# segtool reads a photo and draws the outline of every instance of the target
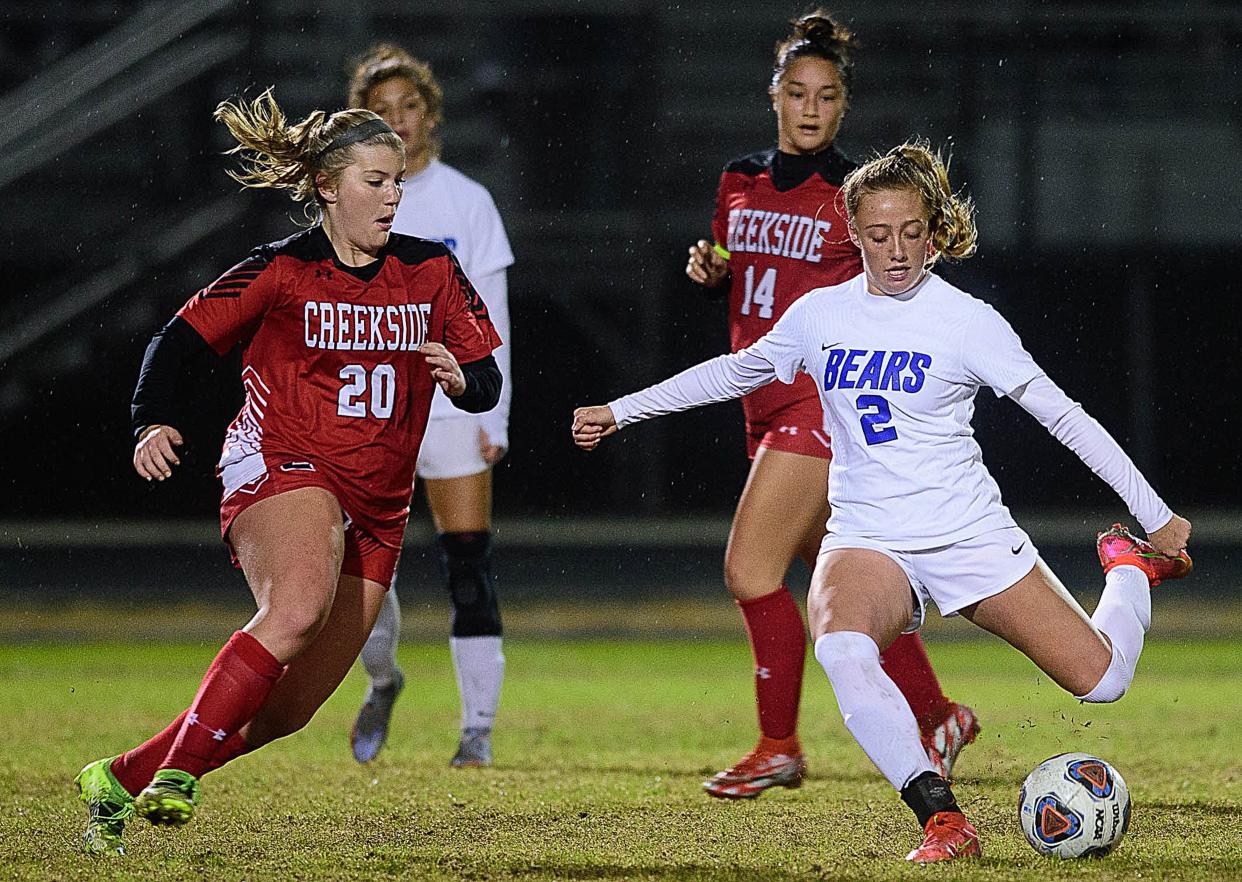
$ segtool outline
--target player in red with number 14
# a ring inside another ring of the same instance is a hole
[[[795,299],[812,289],[843,282],[862,271],[860,252],[848,237],[840,190],[844,177],[856,167],[833,144],[849,102],[854,36],[820,9],[795,21],[792,34],[778,45],[769,94],[777,117],[778,147],[730,162],[721,178],[712,228],[715,244],[700,240],[690,251],[687,276],[710,289],[728,286],[731,349],[738,352],[765,335]],[[743,613],[756,664],[756,693],[761,736],[757,748],[735,765],[703,783],[710,796],[752,799],[771,786],[798,787],[806,768],[796,729],[807,638],[802,618],[783,580],[795,553],[813,568],[829,514],[824,495],[832,453],[815,384],[802,375],[793,385],[771,384],[743,398],[751,471],[735,515],[725,559],[725,581]],[[932,765],[947,778],[961,748],[975,738],[979,728],[972,710],[945,698],[918,634],[903,635],[882,654],[884,669],[899,687],[917,718]]]
[[[218,472],[224,485],[221,530],[254,595],[257,612],[213,660],[186,711],[141,746],[86,766],[76,780],[89,815],[83,845],[92,853],[123,853],[123,825],[134,813],[157,825],[181,826],[191,819],[200,801],[200,777],[229,761],[303,727],[344,678],[373,626],[399,557],[416,462],[436,384],[463,410],[482,413],[497,404],[502,377],[491,353],[500,343],[483,304],[447,248],[441,243],[390,233],[405,169],[403,141],[378,115],[364,109],[315,114],[289,125],[269,92],[250,102],[224,102],[215,111],[244,150],[243,171],[233,176],[245,186],[290,189],[295,200],[308,202],[318,224],[283,241],[261,247],[193,297],[154,338],[146,353],[134,398],[135,468],[147,481],[170,478],[182,437],[176,429],[175,385],[183,360],[197,352],[243,349],[244,406],[228,430]]]

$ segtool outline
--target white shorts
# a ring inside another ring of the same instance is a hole
[[[877,551],[887,556],[900,566],[909,581],[914,601],[914,612],[906,634],[921,628],[926,616],[926,604],[929,599],[935,603],[942,616],[954,616],[964,607],[1000,593],[1025,577],[1035,566],[1039,554],[1027,534],[1017,526],[990,531],[946,546],[916,551],[895,551],[872,539],[827,534],[821,544],[820,555],[834,549],[859,548]]]
[[[452,479],[485,472],[489,467],[482,457],[479,441],[481,419],[478,415],[466,414],[457,417],[429,420],[416,465],[417,478],[436,480]]]

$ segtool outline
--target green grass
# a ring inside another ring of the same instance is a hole
[[[986,856],[977,863],[918,869],[901,861],[918,837],[912,818],[847,735],[822,672],[809,665],[802,728],[812,775],[801,791],[778,791],[749,804],[708,800],[698,781],[751,748],[755,730],[747,648],[740,640],[572,641],[510,639],[506,648],[509,666],[493,769],[457,771],[446,767],[455,744],[457,701],[446,648],[438,641],[402,645],[409,687],[398,706],[392,742],[376,763],[362,768],[349,757],[347,733],[365,684],[357,669],[306,730],[207,777],[200,815],[183,831],[158,831],[133,821],[127,858],[102,862],[75,852],[83,814],[70,783],[79,766],[142,740],[186,706],[215,644],[0,644],[0,879],[205,878],[221,880],[552,879],[1211,879],[1242,878],[1242,703],[1237,699],[1242,645],[1227,640],[1151,641],[1132,692],[1116,706],[1081,706],[1060,692],[1015,652],[991,640],[932,644],[932,654],[948,691],[978,708],[985,732],[960,763],[957,796],[981,831]],[[1025,844],[1014,820],[1017,784],[1039,760],[1067,749],[1095,752],[1115,763],[1129,783],[1135,807],[1131,830],[1119,852],[1102,861],[1062,863],[1039,857]]]

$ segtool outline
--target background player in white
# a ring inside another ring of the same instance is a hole
[[[1130,684],[1150,621],[1150,586],[1189,573],[1189,522],[1170,511],[1112,437],[1038,367],[1007,322],[994,309],[929,272],[937,256],[967,257],[977,241],[972,206],[951,190],[945,165],[923,144],[904,144],[852,173],[843,184],[850,234],[863,251],[864,273],[845,283],[807,293],[756,345],[719,357],[638,393],[574,412],[575,443],[587,450],[629,423],[703,404],[738,397],[776,379],[789,384],[802,371],[816,380],[835,447],[828,528],[812,579],[808,607],[817,658],[829,677],[847,727],[924,826],[925,839],[907,858],[922,863],[980,854],[977,833],[958,808],[947,782],[931,769],[910,709],[880,665],[878,650],[921,623],[928,598],[946,615],[960,614],[1013,644],[1068,692],[1086,702],[1115,702]],[[1016,401],[1117,491],[1151,539],[1143,543],[1118,525],[1096,540],[1106,584],[1094,615],[1089,617],[1044,564],[1001,500],[970,426],[974,395],[984,385]]]
[[[437,391],[417,467],[436,528],[439,559],[453,606],[450,646],[462,703],[461,736],[452,766],[491,765],[491,733],[503,679],[502,626],[491,568],[490,539],[492,504],[491,469],[508,451],[508,419],[511,397],[511,352],[506,270],[514,260],[496,205],[485,187],[438,159],[440,145],[435,133],[442,119],[443,93],[429,66],[396,46],[382,43],[372,48],[354,67],[349,87],[349,105],[371,110],[381,116],[404,141],[407,159],[404,195],[393,224],[393,231],[444,242],[453,252],[468,277],[483,298],[504,344],[494,353],[504,379],[500,402],[493,410],[479,415],[464,414]],[[360,763],[374,758],[386,739],[392,708],[405,680],[396,660],[401,615],[394,583],[361,657],[371,684],[351,734],[351,748]]]

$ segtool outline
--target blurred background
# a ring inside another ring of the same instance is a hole
[[[747,470],[739,405],[720,406],[641,425],[585,456],[569,443],[570,410],[641,387],[728,347],[724,307],[684,279],[685,247],[708,234],[718,173],[730,158],[775,144],[775,121],[766,96],[774,45],[805,5],[768,2],[482,2],[3,0],[0,4],[0,395],[0,592],[17,599],[180,598],[202,592],[240,590],[218,541],[215,463],[224,429],[240,402],[236,361],[200,364],[184,384],[186,463],[171,481],[150,488],[132,472],[128,403],[147,340],[187,298],[256,245],[294,233],[301,212],[281,194],[243,192],[226,176],[228,137],[210,116],[219,100],[271,86],[290,116],[343,107],[347,63],[379,39],[395,42],[431,63],[446,92],[443,159],[486,185],[497,201],[517,258],[509,273],[515,388],[510,453],[496,471],[499,580],[510,596],[719,594],[723,539]],[[1242,8],[1235,2],[866,2],[826,4],[860,36],[853,101],[838,143],[856,159],[918,135],[953,151],[953,176],[979,203],[980,254],[942,274],[1000,308],[1050,375],[1114,433],[1169,502],[1196,522],[1197,575],[1178,592],[1228,594],[1242,541],[1242,480],[1233,441],[1240,425],[1238,340],[1242,339]],[[981,393],[974,426],[1008,503],[1066,582],[1097,590],[1093,532],[1129,515],[1110,490],[1012,403]],[[431,526],[420,503],[411,522],[404,578],[439,585],[425,547]]]

